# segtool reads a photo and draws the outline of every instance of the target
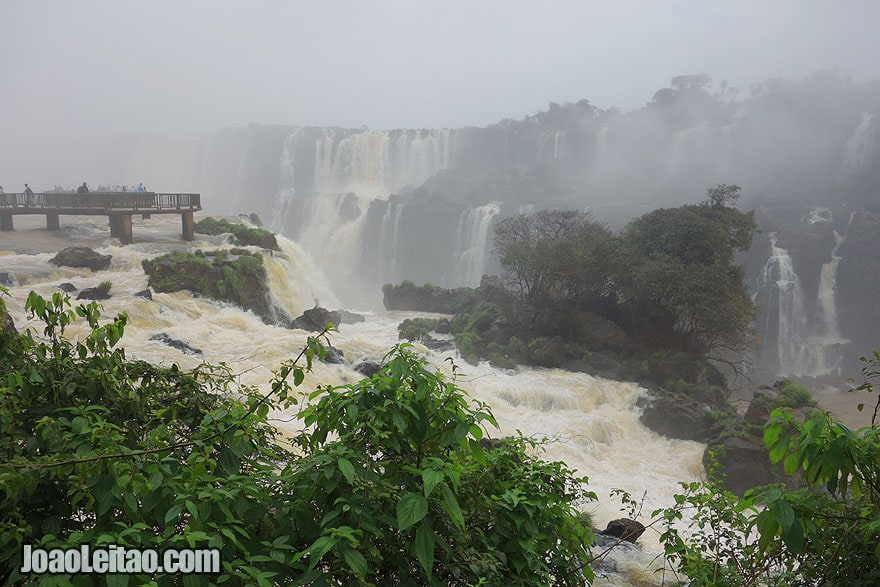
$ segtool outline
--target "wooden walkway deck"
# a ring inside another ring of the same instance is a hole
[[[193,212],[201,210],[200,194],[192,193],[118,192],[66,193],[45,192],[30,194],[20,193],[0,194],[0,231],[13,231],[13,216],[27,214],[45,214],[47,230],[60,230],[60,215],[108,215],[112,236],[119,238],[125,245],[133,242],[131,215],[140,214],[146,219],[153,214],[180,214],[182,221],[182,236],[184,240],[194,240],[194,229]]]

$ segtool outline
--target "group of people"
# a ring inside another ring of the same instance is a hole
[[[31,206],[35,203],[34,192],[32,188],[25,182],[23,193],[25,197],[25,205]],[[90,190],[86,181],[81,185],[77,187],[76,192],[81,194],[85,193],[89,193]],[[146,192],[146,188],[142,182],[139,182],[135,188],[135,192]],[[5,194],[2,184],[0,186],[0,194]],[[121,191],[127,191],[127,187],[123,186]]]

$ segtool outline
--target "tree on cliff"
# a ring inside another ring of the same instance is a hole
[[[557,318],[577,306],[583,306],[598,302],[609,294],[609,268],[603,251],[613,238],[612,233],[604,226],[594,221],[588,213],[573,211],[547,210],[527,215],[521,214],[503,219],[495,226],[494,249],[505,272],[506,282],[518,300],[521,312],[528,308],[535,318],[534,327],[539,330],[552,329]]]
[[[519,314],[534,318],[529,325],[540,334],[556,334],[572,311],[594,312],[615,321],[634,337],[641,350],[679,350],[701,355],[720,349],[743,350],[751,343],[750,325],[754,309],[743,280],[743,269],[735,263],[735,253],[749,249],[756,228],[752,212],[744,213],[733,207],[739,195],[739,186],[722,184],[708,189],[708,199],[700,204],[652,211],[631,222],[617,238],[587,214],[573,211],[547,211],[505,218],[496,226],[494,244],[509,285],[520,302]]]
[[[626,328],[650,347],[671,348],[704,355],[715,349],[744,350],[751,342],[750,324],[753,318],[754,308],[744,282],[743,268],[735,263],[735,252],[749,249],[756,228],[752,212],[745,213],[727,205],[735,203],[740,187],[721,185],[708,190],[709,199],[702,204],[655,210],[631,222],[620,235],[624,262],[617,265],[614,280],[617,287],[618,301],[626,316]]]

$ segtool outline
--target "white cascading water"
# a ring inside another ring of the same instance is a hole
[[[604,125],[599,130],[596,137],[595,152],[596,150],[596,160],[600,161],[606,158],[608,154],[608,126]]]
[[[761,272],[758,283],[758,295],[767,306],[766,319],[770,320],[774,315],[778,318],[776,324],[764,324],[764,334],[776,331],[778,364],[781,375],[819,376],[840,374],[845,345],[850,342],[839,331],[835,293],[838,267],[841,259],[837,254],[846,237],[833,230],[834,243],[830,255],[832,259],[821,267],[816,301],[817,319],[810,328],[805,313],[804,295],[799,279],[793,268],[791,257],[786,250],[776,246],[776,233],[770,233],[771,255]],[[828,208],[817,208],[810,211],[806,221],[811,224],[834,221],[831,212]]]
[[[380,259],[383,269],[382,273],[383,283],[396,283],[400,278],[398,264],[399,239],[401,218],[405,202],[390,201],[382,219],[380,239]]]
[[[876,138],[878,131],[877,114],[863,113],[861,121],[845,145],[844,157],[841,170],[842,178],[863,171],[873,159]]]
[[[237,375],[238,383],[268,390],[272,369],[299,352],[306,340],[307,332],[266,325],[255,314],[186,293],[154,293],[152,302],[132,295],[148,285],[140,261],[172,250],[230,246],[220,236],[189,243],[179,241],[180,224],[177,218],[134,219],[135,245],[123,246],[110,237],[105,218],[63,218],[61,233],[43,231],[43,217],[17,217],[15,232],[4,233],[0,248],[0,268],[15,273],[22,285],[11,288],[7,304],[18,329],[40,326],[29,320],[23,309],[28,292],[33,289],[45,297],[52,296],[60,282],[72,282],[80,289],[111,281],[113,298],[101,302],[106,316],[125,311],[130,316],[123,341],[128,356],[166,365],[177,363],[191,369],[203,361],[227,364]],[[456,353],[437,353],[415,345],[434,366],[451,376],[446,356],[452,356],[461,369],[457,383],[472,397],[490,405],[502,429],[487,431],[494,437],[521,432],[525,435],[550,439],[541,457],[565,462],[580,474],[590,476],[590,488],[598,494],[600,502],[587,505],[597,527],[623,515],[618,501],[609,497],[611,489],[622,488],[640,500],[644,493],[644,512],[673,505],[672,495],[680,490],[678,483],[696,480],[704,473],[701,461],[704,444],[666,439],[640,424],[637,402],[647,391],[637,386],[554,369],[498,370],[484,363],[476,367],[465,364]],[[273,300],[286,314],[295,315],[317,303],[335,310],[336,299],[302,247],[279,236],[282,252],[263,256]],[[410,312],[367,313],[365,323],[341,325],[331,338],[352,365],[363,359],[380,359],[397,340],[397,323],[418,314]],[[662,575],[655,571],[663,564],[656,531],[650,530],[642,537],[643,551],[628,550],[613,557],[613,568],[597,580],[595,585],[662,585]],[[75,244],[94,247],[100,253],[114,255],[109,269],[93,273],[87,269],[58,268],[48,263],[52,251]],[[317,363],[301,389],[306,393],[320,384],[346,384],[362,377],[346,365]],[[202,355],[188,355],[149,338],[160,331],[201,349]],[[296,408],[272,414],[274,423],[290,433],[297,428]],[[85,329],[80,324],[68,330],[69,337],[85,336]]]
[[[501,212],[502,204],[496,202],[481,206],[462,212],[457,232],[457,250],[453,263],[453,274],[444,276],[443,285],[463,285],[473,287],[478,286],[485,271],[490,247],[490,232],[493,218]]]
[[[841,374],[841,366],[846,344],[851,342],[842,336],[839,327],[835,294],[838,268],[841,258],[837,253],[846,239],[846,234],[855,214],[852,212],[847,229],[843,235],[833,230],[834,243],[831,253],[831,260],[821,267],[817,298],[818,322],[805,346],[805,355],[802,361],[803,374],[815,376]],[[818,211],[830,220],[832,219],[830,210],[825,209]]]
[[[316,141],[315,175],[315,191],[319,194],[353,192],[373,198],[384,199],[408,185],[418,186],[441,170],[449,167],[453,132],[447,129],[439,130],[368,131],[356,132],[322,129],[322,137]]]
[[[672,178],[686,172],[694,167],[694,165],[707,159],[707,141],[710,129],[707,121],[693,127],[678,131],[673,134],[667,158],[667,177]]]
[[[558,160],[562,155],[564,151],[565,140],[567,135],[569,131],[567,129],[562,131],[558,131],[554,133],[553,138],[554,145],[553,158]]]
[[[806,319],[804,313],[804,298],[799,279],[793,268],[792,260],[787,250],[777,246],[777,234],[771,231],[768,235],[771,246],[771,253],[758,278],[757,288],[758,303],[764,306],[765,320],[762,330],[766,338],[771,334],[775,334],[776,342],[776,357],[780,374],[797,374],[801,367],[806,326]]]

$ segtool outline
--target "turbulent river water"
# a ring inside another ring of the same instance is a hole
[[[272,369],[298,353],[309,333],[265,324],[254,314],[187,293],[154,293],[151,301],[132,296],[148,286],[140,261],[175,249],[228,247],[223,237],[202,237],[190,244],[179,240],[180,225],[177,216],[134,221],[135,245],[123,246],[110,237],[105,217],[62,218],[62,232],[46,232],[43,217],[16,217],[16,231],[0,233],[0,271],[14,273],[21,285],[11,287],[7,305],[19,330],[31,326],[23,307],[30,290],[50,297],[62,282],[70,282],[80,289],[111,281],[113,298],[101,302],[106,316],[126,311],[130,319],[122,342],[128,356],[159,363],[194,367],[202,361],[227,364],[244,384],[267,388]],[[501,429],[488,431],[493,437],[516,433],[548,439],[542,458],[563,461],[590,479],[590,488],[598,494],[600,501],[587,506],[599,528],[610,520],[623,516],[620,503],[608,494],[617,487],[644,501],[644,524],[651,510],[671,505],[679,482],[690,482],[704,475],[701,459],[704,444],[666,439],[640,424],[637,400],[647,392],[636,385],[553,369],[498,370],[487,365],[469,366],[453,352],[438,353],[417,345],[417,349],[437,368],[451,375],[447,357],[452,356],[461,370],[458,383],[469,395],[490,405]],[[361,376],[350,367],[362,359],[379,359],[398,341],[396,327],[404,318],[416,315],[410,312],[363,312],[367,320],[357,324],[344,324],[331,336],[332,344],[343,351],[349,365],[318,364],[303,384],[306,391],[320,384],[340,384],[356,381]],[[323,276],[299,245],[279,236],[281,252],[264,257],[274,303],[294,317],[316,304],[336,310],[338,302]],[[641,540],[642,552],[630,551],[612,562],[596,584],[621,585],[662,585],[657,533],[649,529]],[[110,269],[93,273],[88,269],[58,268],[48,262],[56,251],[71,245],[92,246],[101,253],[113,255]],[[202,355],[189,355],[149,338],[161,331],[202,350]],[[279,428],[290,430],[297,425],[293,411],[273,414]],[[82,336],[85,330],[80,325],[67,331],[70,337]]]

